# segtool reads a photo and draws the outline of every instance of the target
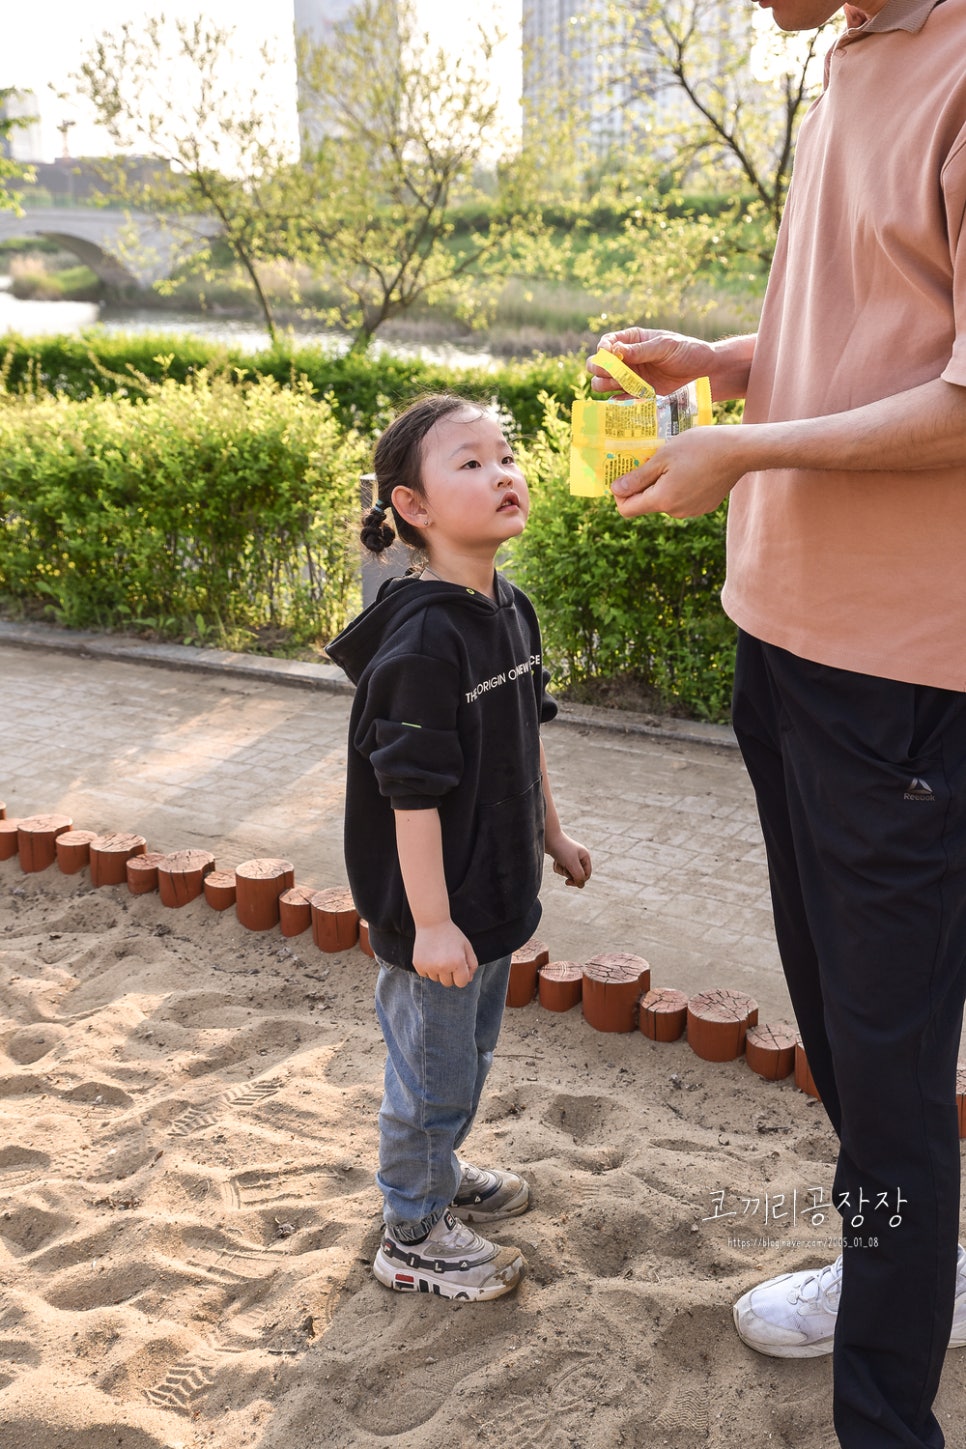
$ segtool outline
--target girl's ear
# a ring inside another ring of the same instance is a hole
[[[427,528],[430,524],[430,519],[426,509],[425,500],[413,490],[401,485],[394,488],[391,497],[393,508],[398,515],[413,527],[418,528]]]

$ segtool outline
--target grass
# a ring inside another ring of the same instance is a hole
[[[53,265],[68,259],[61,253],[46,256],[33,252],[11,255],[10,270],[12,281],[11,294],[20,300],[85,301],[99,300],[103,290],[100,280],[92,269],[77,263],[65,266]]]

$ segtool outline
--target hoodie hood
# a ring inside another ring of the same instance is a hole
[[[414,575],[389,579],[381,587],[375,601],[349,624],[336,638],[326,645],[325,654],[341,667],[355,685],[373,657],[393,635],[414,616],[444,601],[448,607],[461,606],[473,611],[488,613],[513,606],[513,589],[500,573],[495,572],[495,601],[477,591],[460,585],[439,581],[424,582]]]

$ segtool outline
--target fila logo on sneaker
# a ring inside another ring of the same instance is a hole
[[[914,777],[904,792],[903,798],[908,801],[935,802],[936,797],[931,786],[922,777]]]
[[[427,1280],[400,1273],[395,1273],[393,1286],[399,1291],[405,1291],[434,1294],[440,1297],[441,1291],[438,1284],[431,1284]]]

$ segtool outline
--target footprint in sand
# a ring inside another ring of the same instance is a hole
[[[86,1081],[59,1093],[62,1101],[100,1107],[131,1107],[135,1100],[125,1091],[117,1086],[97,1081]]]
[[[51,1023],[38,1023],[20,1029],[12,1033],[3,1043],[3,1049],[8,1057],[19,1065],[28,1065],[39,1060],[54,1050],[66,1037],[68,1033],[64,1027]]]
[[[542,1118],[545,1124],[570,1137],[575,1145],[596,1144],[606,1140],[614,1135],[608,1129],[611,1122],[623,1112],[620,1105],[603,1096],[593,1095],[581,1096],[556,1094],[546,1108]]]
[[[249,1208],[279,1208],[289,1204],[326,1201],[336,1198],[351,1196],[371,1186],[372,1175],[369,1171],[347,1165],[343,1168],[318,1162],[279,1167],[255,1167],[235,1174],[221,1187],[227,1207],[234,1209]]]
[[[190,1414],[204,1397],[215,1381],[220,1367],[219,1356],[214,1353],[199,1352],[174,1365],[157,1385],[146,1391],[145,1396],[150,1403],[156,1407],[184,1414]]]
[[[280,1090],[285,1083],[281,1077],[248,1083],[219,1096],[209,1107],[190,1107],[173,1122],[169,1129],[169,1135],[178,1137],[193,1135],[219,1122],[228,1108],[239,1110],[257,1105]]]
[[[43,1329],[36,1314],[31,1312],[11,1294],[0,1294],[0,1390],[11,1382],[23,1371],[39,1364],[41,1359],[41,1345],[44,1341]]]
[[[44,1175],[50,1164],[51,1160],[48,1155],[16,1144],[11,1144],[0,1148],[0,1200],[12,1192],[35,1181]]]
[[[67,1233],[73,1225],[73,1220],[65,1213],[47,1211],[37,1202],[15,1203],[13,1199],[8,1199],[6,1209],[0,1216],[0,1239],[8,1248],[14,1257],[20,1257],[39,1252],[46,1245]]]

